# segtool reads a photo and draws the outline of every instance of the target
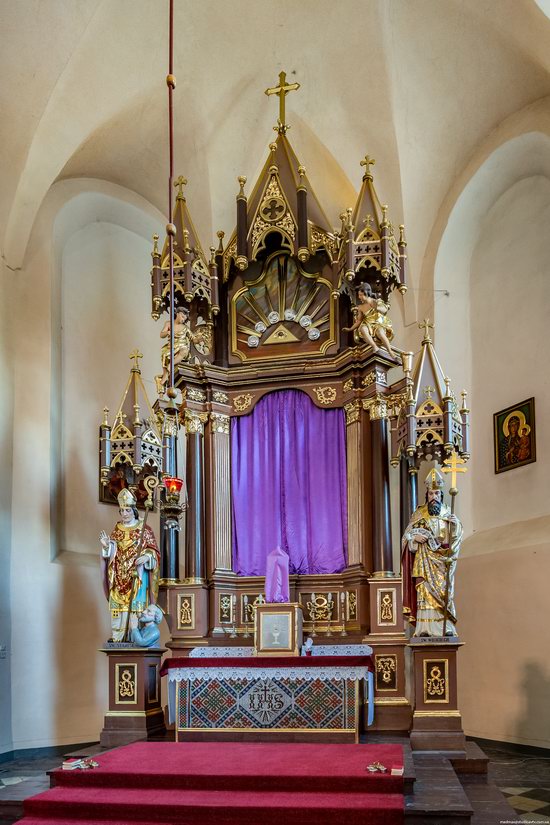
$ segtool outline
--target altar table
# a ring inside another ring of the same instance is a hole
[[[170,658],[162,664],[161,675],[168,675],[170,721],[175,721],[176,739],[233,738],[258,738],[259,733],[268,738],[317,741],[358,741],[362,702],[366,699],[369,708],[368,725],[373,721],[372,661],[370,656],[365,656],[257,657],[238,655],[231,657]]]

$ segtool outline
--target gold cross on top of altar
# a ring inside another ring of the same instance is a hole
[[[137,359],[143,358],[143,354],[137,348],[130,354],[129,358],[134,360],[134,365],[132,369],[137,371],[140,372],[139,365],[139,360]]]
[[[300,89],[300,85],[298,82],[286,84],[286,74],[283,70],[279,75],[279,85],[265,90],[265,94],[269,96],[275,94],[279,97],[279,111],[278,126],[273,128],[283,134],[284,134],[289,127],[285,124],[285,96],[291,91]]]
[[[443,466],[441,468],[444,473],[451,473],[451,490],[456,489],[457,481],[457,473],[467,473],[466,461],[453,450],[452,454],[444,460]]]

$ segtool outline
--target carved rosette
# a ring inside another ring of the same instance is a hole
[[[236,412],[244,412],[251,406],[254,396],[249,393],[244,394],[237,395],[233,400],[233,407]]]
[[[335,387],[331,386],[321,386],[317,387],[314,387],[312,391],[315,395],[319,403],[324,405],[328,405],[335,401],[337,396],[337,391]]]

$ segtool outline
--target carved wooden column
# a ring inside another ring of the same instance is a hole
[[[208,418],[208,413],[185,408],[184,420],[187,437],[186,450],[186,478],[188,501],[186,522],[185,578],[178,584],[167,589],[168,604],[167,617],[172,638],[167,646],[171,648],[188,647],[191,640],[207,636],[209,623],[208,602],[208,588],[206,579],[204,478],[204,426]]]
[[[370,610],[370,633],[366,640],[374,647],[375,681],[375,716],[374,729],[408,731],[411,723],[412,709],[405,692],[406,680],[405,651],[407,646],[402,611],[402,579],[393,573],[393,563],[390,498],[388,426],[388,399],[378,393],[372,397],[364,399],[363,406],[368,410],[370,419],[371,443],[373,573],[369,580]]]
[[[186,581],[201,582],[205,580],[205,535],[204,524],[205,520],[204,497],[204,446],[203,442],[204,426],[209,414],[185,409],[185,425],[187,436],[187,444],[186,479],[188,495],[188,504],[186,524],[186,542],[185,577]]]
[[[365,453],[362,416],[363,417],[361,401],[357,399],[345,405],[346,423],[347,480],[348,526],[348,567],[363,564],[369,569],[370,564],[370,543],[367,549],[365,540],[366,535],[365,512],[365,477],[363,460]]]
[[[232,570],[231,498],[230,455],[230,416],[213,411],[210,415],[211,429],[211,484],[209,495],[211,502],[211,517],[213,564],[213,572]]]
[[[389,459],[387,404],[383,396],[377,395],[372,398],[365,399],[363,403],[365,408],[369,410],[371,437],[371,467],[372,489],[373,532],[373,575],[381,577],[393,577],[393,567],[390,500]]]
[[[165,530],[165,521],[161,509],[160,518],[160,544],[161,564],[160,577],[162,585],[173,585],[179,580],[179,532],[173,529]],[[165,416],[163,438],[163,462],[165,470],[170,476],[177,476],[177,422],[175,416]],[[164,499],[166,492],[162,489],[160,495]]]

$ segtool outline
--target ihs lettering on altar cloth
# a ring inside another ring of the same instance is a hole
[[[298,82],[286,84],[286,72],[281,71],[279,75],[279,86],[266,89],[265,94],[269,96],[275,94],[279,97],[279,111],[278,126],[273,128],[280,133],[285,134],[289,127],[285,122],[285,96],[291,91],[300,89],[300,85]]]

